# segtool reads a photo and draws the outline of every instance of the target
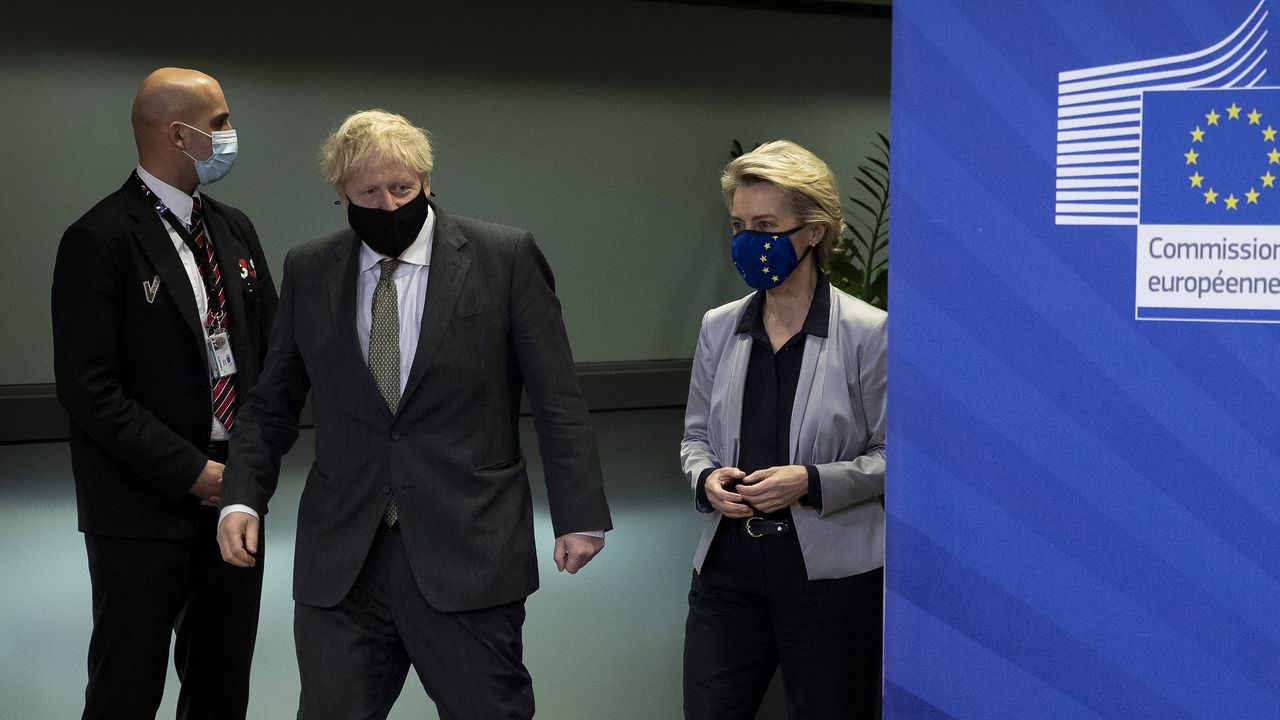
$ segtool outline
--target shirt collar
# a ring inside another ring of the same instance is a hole
[[[825,273],[819,270],[811,303],[800,333],[823,338],[827,337],[830,311],[830,283]],[[739,320],[736,332],[765,335],[763,312],[766,290],[758,290],[752,297]]]
[[[157,178],[139,165],[136,170],[139,177],[170,211],[174,216],[189,228],[191,224],[191,215],[193,207],[193,201],[191,196]]]
[[[436,216],[432,207],[428,204],[428,214],[414,242],[397,258],[403,263],[429,267],[434,234]],[[366,272],[376,267],[380,261],[388,257],[373,250],[365,243],[361,241],[359,260],[361,272]]]

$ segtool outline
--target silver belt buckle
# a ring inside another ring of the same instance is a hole
[[[756,520],[763,519],[758,516],[752,516],[745,521],[744,525],[748,535],[754,538],[759,538],[765,535],[762,533],[758,533],[752,529],[751,523]]]

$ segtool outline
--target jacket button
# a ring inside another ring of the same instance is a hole
[[[401,439],[401,435],[402,434],[397,431],[393,431],[390,436],[393,441],[397,441]]]
[[[384,484],[382,487],[382,491],[384,494],[388,494],[392,491],[389,485]]]

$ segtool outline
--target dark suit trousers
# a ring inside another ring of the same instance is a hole
[[[295,604],[295,641],[302,687],[298,720],[386,719],[401,690],[411,664],[443,720],[526,720],[534,715],[532,681],[522,661],[522,628],[525,616],[524,600],[474,611],[444,613],[435,609],[423,598],[412,573],[399,530],[380,525],[365,563],[349,595],[331,609]]]
[[[248,702],[250,667],[257,629],[264,551],[261,545],[256,569],[235,568],[223,562],[215,537],[218,509],[201,507],[196,535],[186,540],[157,540],[85,535],[92,589],[94,625],[89,650],[89,676],[84,719],[153,719],[162,700],[171,640],[176,632],[174,666],[181,682],[177,719],[233,720],[245,717]]]
[[[780,664],[790,720],[860,720],[874,718],[880,693],[883,569],[839,579],[807,580],[799,542],[794,532],[755,538],[746,534],[741,520],[722,519],[700,573],[694,572],[690,591],[684,655],[684,707],[686,720],[753,720],[776,669]]]

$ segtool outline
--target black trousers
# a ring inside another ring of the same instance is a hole
[[[109,537],[85,534],[92,589],[93,627],[88,656],[88,681],[83,719],[152,720],[162,700],[171,640],[176,632],[174,665],[181,684],[177,708],[178,720],[233,720],[245,718],[249,694],[250,667],[256,638],[265,546],[260,546],[256,568],[234,568],[223,561],[215,538],[218,509],[202,507],[196,534],[190,539],[175,541]]]
[[[522,661],[522,628],[525,616],[524,600],[467,612],[440,612],[427,603],[416,585],[399,530],[380,527],[364,566],[348,596],[332,609],[295,604],[295,641],[301,680],[299,720],[349,720],[386,718],[400,693],[411,664],[443,720],[526,720],[534,715],[532,680]]]
[[[756,538],[746,534],[741,520],[723,519],[700,572],[692,575],[684,654],[684,707],[686,720],[753,720],[776,669],[781,666],[789,717],[793,720],[857,720],[876,717],[881,678],[883,569],[839,579],[808,580],[795,532]]]

